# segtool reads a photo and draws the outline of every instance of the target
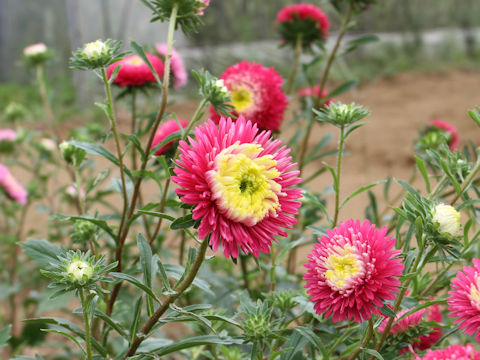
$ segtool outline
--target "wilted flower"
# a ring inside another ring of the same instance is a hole
[[[458,271],[456,278],[452,280],[451,284],[452,290],[448,292],[450,296],[448,299],[448,310],[451,312],[449,317],[456,317],[455,324],[467,334],[471,336],[475,334],[475,340],[480,341],[480,259],[473,259],[473,266],[467,266],[463,267],[462,271]]]
[[[443,349],[435,350],[430,350],[422,357],[416,356],[415,360],[480,360],[480,352],[475,351],[474,346],[470,344],[465,345],[452,345],[447,347]]]
[[[299,4],[295,4],[287,5],[278,12],[276,21],[282,40],[286,43],[295,47],[298,38],[300,38],[303,48],[309,48],[316,40],[326,40],[330,24],[328,17],[322,10],[314,5],[306,3],[301,3]]]
[[[461,224],[460,220],[461,216],[459,212],[452,206],[441,203],[441,204],[436,205],[432,211],[433,222],[438,225],[438,229],[441,234],[445,233],[451,236],[456,236],[460,233]]]
[[[24,205],[27,203],[28,194],[26,190],[17,180],[10,172],[8,168],[0,163],[0,185],[8,196],[18,203]]]
[[[322,237],[308,256],[310,260],[305,266],[309,269],[305,274],[307,292],[314,303],[315,311],[319,314],[325,313],[325,317],[333,316],[333,322],[341,321],[348,319],[358,322],[369,319],[375,311],[375,307],[383,307],[385,300],[394,299],[401,283],[397,278],[402,275],[404,266],[398,256],[402,251],[394,249],[396,240],[386,236],[387,227],[378,230],[367,219],[363,223],[350,219],[332,230],[327,230],[327,235]]]
[[[151,149],[155,148],[163,141],[168,137],[174,133],[180,130],[180,127],[185,128],[189,125],[184,119],[178,119],[178,123],[175,119],[170,119],[159,126],[154,136]],[[170,149],[175,142],[173,139],[156,150],[155,155],[159,156],[165,153],[169,149]],[[178,124],[180,122],[180,126]]]
[[[123,59],[112,64],[107,69],[107,75],[109,79],[111,77],[116,67],[120,67],[119,71],[114,80],[114,83],[122,87],[131,86],[141,86],[150,84],[156,82],[156,78],[146,63],[137,55],[129,55]],[[164,64],[160,58],[152,54],[147,53],[146,56],[160,78],[162,77],[164,72]]]
[[[288,155],[290,150],[281,145],[281,141],[270,138],[270,132],[259,131],[256,125],[240,117],[235,123],[230,119],[221,118],[218,127],[211,120],[195,129],[195,138],[190,144],[180,141],[180,158],[174,171],[176,175],[171,179],[180,186],[176,191],[182,201],[195,206],[192,212],[193,219],[201,221],[197,233],[202,240],[210,234],[209,242],[214,252],[221,246],[226,257],[238,257],[240,249],[246,254],[251,253],[257,258],[261,252],[268,253],[276,235],[287,236],[283,228],[290,228],[297,222],[293,215],[298,213],[299,202],[295,200],[301,197],[301,191],[293,186],[301,182],[298,171],[292,171],[294,165]]]
[[[172,48],[171,57],[171,73],[173,77],[173,87],[176,89],[180,88],[187,84],[187,80],[188,76],[182,59],[179,53]],[[155,48],[157,52],[165,58],[167,54],[167,44],[157,44]]]
[[[235,65],[228,67],[220,77],[229,91],[234,109],[233,113],[237,116],[241,115],[247,119],[257,124],[259,129],[264,130],[278,131],[280,127],[286,107],[288,103],[287,98],[282,89],[283,79],[273,68],[267,68],[259,64],[243,61]],[[211,107],[212,118],[215,122],[219,121],[220,115]]]

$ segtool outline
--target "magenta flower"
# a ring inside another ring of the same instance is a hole
[[[185,68],[183,61],[179,53],[172,49],[171,60],[171,70],[173,78],[173,87],[176,89],[180,88],[187,84],[188,75]],[[155,48],[158,53],[164,58],[166,57],[167,53],[167,44],[157,44]]]
[[[227,68],[220,78],[224,80],[224,84],[230,92],[235,116],[242,116],[256,124],[262,130],[278,131],[283,120],[284,113],[288,104],[287,98],[282,89],[283,79],[274,68],[267,68],[259,64],[243,61]],[[218,122],[220,117],[211,106],[212,121]]]
[[[422,357],[416,357],[416,360],[480,360],[480,353],[475,350],[472,344],[468,344],[466,345],[453,345],[449,346],[444,349],[436,350],[430,350]]]
[[[16,139],[17,135],[16,131],[15,131],[11,129],[0,129],[0,141],[13,141]]]
[[[193,218],[201,221],[197,232],[201,240],[210,235],[210,244],[214,252],[221,246],[226,257],[237,258],[241,249],[245,254],[251,253],[257,258],[261,252],[268,253],[276,235],[286,236],[285,228],[290,229],[296,222],[294,215],[298,213],[299,202],[295,200],[301,197],[301,190],[295,187],[302,180],[298,177],[299,171],[291,170],[295,165],[288,155],[290,150],[281,145],[281,141],[272,139],[269,131],[258,131],[257,125],[240,117],[235,123],[229,118],[221,118],[218,126],[211,120],[195,129],[195,139],[189,139],[190,144],[181,140],[179,146],[181,156],[174,171],[176,175],[171,179],[180,186],[176,191],[183,202],[194,205]]]
[[[324,90],[321,90],[319,85],[315,85],[313,88],[311,87],[302,88],[298,90],[297,94],[301,97],[316,97],[321,96],[319,97],[324,98],[328,96],[328,92]],[[328,106],[332,101],[332,99],[327,99],[329,100],[325,101],[324,106]]]
[[[199,3],[203,3],[203,5],[200,5],[199,8],[198,13],[197,11],[196,16],[203,16],[204,14],[204,10],[209,6],[210,2],[210,0],[198,0]]]
[[[304,265],[308,270],[303,277],[307,282],[305,286],[317,313],[328,317],[332,315],[335,322],[347,319],[359,322],[370,319],[373,313],[377,311],[374,307],[383,307],[385,300],[394,299],[400,283],[397,277],[401,276],[404,266],[400,259],[396,257],[402,252],[394,249],[396,239],[386,236],[387,227],[378,230],[367,219],[363,223],[350,219],[332,230],[327,230],[327,236],[322,236],[314,246],[312,253],[308,255],[309,262]]]
[[[114,70],[117,66],[121,66],[116,77],[114,83],[122,87],[131,86],[140,86],[156,82],[156,80],[152,72],[146,63],[137,55],[129,55],[123,59],[112,64],[107,69],[107,75],[109,79],[112,75]],[[146,56],[160,78],[163,76],[164,70],[164,64],[160,58],[151,54],[147,53]]]
[[[20,204],[25,205],[27,201],[28,194],[26,190],[17,180],[10,172],[8,168],[0,163],[0,185],[8,196],[15,201]]]
[[[151,148],[152,149],[159,144],[170,135],[180,130],[180,127],[174,119],[170,119],[159,126],[154,136]],[[174,143],[174,140],[160,147],[156,152],[155,155],[159,156],[165,153]],[[184,119],[178,119],[178,121],[183,128],[187,128],[188,124]]]
[[[452,124],[442,121],[438,119],[434,119],[432,122],[431,127],[438,129],[442,131],[446,132],[448,139],[448,144],[451,150],[455,150],[458,146],[459,140],[459,138],[457,130]]]
[[[480,341],[480,259],[473,259],[473,266],[465,266],[462,271],[457,271],[457,276],[451,283],[452,290],[448,292],[450,296],[448,299],[448,310],[452,313],[448,316],[457,318],[454,323],[467,334],[471,336],[475,334],[475,340]]]

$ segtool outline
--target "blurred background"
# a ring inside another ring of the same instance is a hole
[[[165,40],[166,28],[162,23],[150,23],[150,13],[140,0],[0,0],[0,79],[2,86],[0,105],[4,105],[15,92],[16,84],[31,84],[30,75],[19,60],[24,46],[42,41],[57,52],[56,61],[50,64],[49,75],[55,79],[56,86],[66,101],[73,101],[75,96],[74,87],[81,91],[76,94],[84,94],[85,87],[90,86],[84,75],[70,71],[67,65],[71,51],[90,41],[108,38],[123,40],[126,44],[130,38],[149,47]],[[374,33],[379,35],[380,41],[344,59],[334,70],[333,78],[354,77],[360,80],[371,80],[381,76],[390,76],[408,69],[432,70],[447,66],[469,68],[476,67],[480,52],[480,0],[379,0],[378,4],[362,14],[355,29],[356,33]],[[186,38],[178,32],[175,46],[185,60],[188,68],[206,68],[218,76],[226,66],[244,58],[260,61],[267,65],[274,65],[285,75],[291,60],[291,52],[279,48],[275,25],[275,16],[280,8],[293,0],[213,0],[204,18],[205,24],[198,33]],[[339,21],[328,1],[317,1],[332,20],[332,31],[337,30]]]

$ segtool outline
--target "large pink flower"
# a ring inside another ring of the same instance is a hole
[[[27,202],[28,193],[25,189],[10,172],[8,168],[0,163],[0,185],[4,190],[8,196],[20,204],[25,205]]]
[[[152,149],[162,142],[165,139],[172,134],[180,130],[180,127],[174,119],[170,119],[159,126],[154,136],[152,144]],[[155,155],[159,156],[165,153],[174,143],[174,141],[170,141],[170,142],[166,144],[161,147],[156,151]],[[178,119],[178,121],[182,127],[182,128],[186,128],[188,124],[184,119]]]
[[[251,253],[257,258],[261,252],[268,253],[276,235],[286,236],[285,228],[290,228],[297,222],[293,215],[298,213],[299,202],[295,200],[301,197],[301,190],[292,186],[301,182],[298,171],[291,170],[295,166],[288,155],[290,150],[281,145],[281,141],[272,139],[269,131],[258,131],[257,125],[240,117],[235,123],[229,118],[221,118],[218,126],[211,120],[195,129],[195,139],[189,138],[190,145],[182,140],[179,146],[181,155],[174,170],[176,175],[171,179],[180,186],[176,191],[184,202],[195,206],[193,210],[193,218],[201,221],[198,230],[199,238],[203,239],[210,234],[210,244],[215,252],[221,246],[226,257],[238,257],[240,248],[245,254]]]
[[[235,65],[228,67],[220,77],[229,91],[231,96],[235,115],[241,115],[257,124],[258,128],[264,130],[278,131],[280,127],[286,107],[288,104],[287,98],[282,89],[283,79],[273,68],[266,68],[260,64],[250,63],[245,60]],[[218,123],[220,117],[211,106],[212,119]]]
[[[435,351],[430,350],[422,357],[416,357],[416,360],[480,360],[480,353],[476,351],[471,343],[466,345],[452,345],[445,348],[446,349],[434,350]]]
[[[187,84],[188,76],[182,59],[179,53],[172,49],[171,60],[171,70],[173,78],[173,88],[177,89]],[[158,53],[164,58],[166,57],[167,53],[167,44],[157,44],[155,48]]]
[[[131,86],[141,86],[150,83],[157,82],[152,72],[146,63],[137,55],[129,55],[123,59],[112,64],[107,69],[107,75],[109,79],[117,66],[120,66],[119,71],[114,81],[114,83],[122,87]],[[152,54],[147,53],[146,56],[160,78],[163,76],[164,68],[164,64],[160,58]]]
[[[278,12],[276,21],[283,41],[292,45],[295,46],[299,36],[301,36],[302,44],[305,47],[309,47],[315,40],[324,40],[327,38],[330,25],[327,15],[319,8],[314,5],[307,3],[301,3],[299,4],[293,4],[285,6]]]
[[[305,286],[317,313],[325,313],[325,317],[333,316],[333,322],[342,321],[347,319],[359,322],[369,319],[376,310],[375,307],[383,307],[384,300],[394,299],[400,283],[397,277],[401,276],[404,266],[400,259],[396,257],[402,252],[393,248],[397,240],[386,236],[387,227],[378,230],[367,219],[363,223],[350,219],[332,230],[327,230],[327,235],[321,237],[308,257],[310,260],[305,265],[308,270],[303,277],[307,282]]]
[[[471,336],[475,334],[475,340],[480,341],[480,259],[473,259],[473,266],[465,266],[462,271],[457,271],[457,276],[451,283],[452,290],[448,292],[450,296],[448,300],[450,316],[458,318],[453,322],[467,334]]]

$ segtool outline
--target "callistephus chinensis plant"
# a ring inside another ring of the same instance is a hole
[[[260,130],[278,131],[284,118],[284,113],[288,104],[288,100],[282,89],[283,79],[274,68],[267,68],[262,65],[251,62],[243,61],[232,66],[228,67],[220,77],[223,81],[230,94],[232,104],[234,109],[233,113],[237,116],[242,116],[256,124]],[[221,116],[211,107],[212,120],[218,122]]]
[[[152,72],[147,64],[139,55],[128,55],[121,60],[113,63],[107,68],[107,75],[110,80],[116,68],[120,67],[113,81],[117,85],[121,87],[135,87],[147,85],[150,85],[157,82],[156,75]],[[164,64],[160,58],[152,54],[147,53],[146,56],[159,78],[163,77],[164,69]]]
[[[276,20],[278,29],[284,43],[296,47],[297,42],[300,42],[303,48],[310,48],[315,41],[323,41],[327,39],[330,26],[330,22],[326,14],[318,7],[312,4],[304,3],[287,5],[278,12]]]
[[[465,345],[451,345],[443,349],[433,350],[428,350],[424,357],[416,356],[414,360],[480,360],[480,352],[476,351],[473,344],[467,344]]]
[[[307,291],[317,313],[328,317],[332,316],[334,322],[342,321],[346,319],[358,322],[369,319],[375,312],[375,308],[382,308],[387,300],[394,299],[401,283],[399,279],[405,266],[398,257],[402,251],[394,249],[396,240],[390,236],[386,236],[387,228],[377,229],[367,220],[362,223],[360,221],[348,220],[332,230],[327,230],[327,235],[321,237],[309,256],[309,260],[305,266],[308,270],[304,275]]]
[[[269,131],[259,131],[257,125],[240,117],[235,122],[229,118],[221,118],[217,125],[211,120],[195,129],[195,139],[189,143],[180,142],[180,157],[173,181],[181,187],[175,191],[186,204],[194,205],[193,218],[201,221],[197,231],[201,240],[210,235],[209,242],[214,252],[221,246],[225,256],[237,258],[241,252],[258,257],[261,252],[268,254],[276,235],[286,236],[285,228],[289,228],[297,222],[294,217],[300,204],[297,200],[302,196],[300,190],[294,186],[302,181],[298,176],[299,172],[291,169],[295,166],[288,155],[290,150],[283,146],[279,140],[272,139]]]

